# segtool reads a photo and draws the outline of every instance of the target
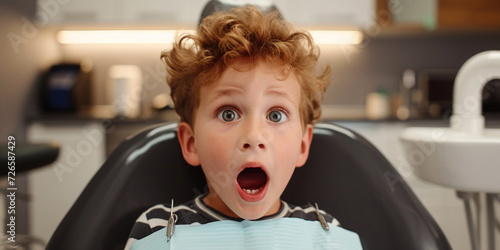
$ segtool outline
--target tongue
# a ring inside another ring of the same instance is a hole
[[[241,188],[246,189],[258,189],[262,187],[266,184],[267,180],[267,176],[264,171],[260,168],[246,168],[238,175],[237,180]]]

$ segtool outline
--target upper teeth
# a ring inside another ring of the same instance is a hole
[[[248,194],[254,194],[260,191],[262,188],[258,188],[260,189],[242,189]]]

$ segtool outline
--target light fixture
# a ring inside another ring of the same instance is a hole
[[[363,36],[362,32],[353,30],[310,30],[309,32],[312,36],[316,44],[359,44],[363,42]]]
[[[172,43],[178,34],[189,33],[194,33],[194,30],[63,30],[58,32],[57,37],[58,42],[62,44],[168,44]]]
[[[177,35],[180,35],[185,33],[194,34],[195,30],[63,30],[58,32],[57,37],[58,42],[62,44],[171,44]],[[337,30],[310,30],[310,32],[313,37],[316,44],[360,44],[363,40],[363,32],[350,30],[349,31]]]

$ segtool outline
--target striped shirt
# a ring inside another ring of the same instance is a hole
[[[226,220],[244,221],[240,218],[229,217],[208,206],[202,199],[208,194],[203,194],[198,196],[194,199],[186,203],[174,207],[173,211],[178,217],[176,225],[205,224],[211,222]],[[125,248],[129,249],[133,242],[144,238],[153,233],[166,227],[171,211],[170,205],[165,204],[161,204],[152,207],[139,216],[133,227]],[[279,210],[276,214],[271,215],[260,218],[259,220],[263,220],[279,218],[301,218],[307,220],[314,221],[318,220],[315,207],[311,205],[301,206],[297,206],[291,205],[284,201],[281,201],[281,206]],[[339,225],[338,221],[330,215],[321,210],[319,210],[327,222],[331,223],[334,225]]]

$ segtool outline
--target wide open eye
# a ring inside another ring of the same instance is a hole
[[[236,120],[240,118],[239,114],[234,110],[230,109],[225,109],[220,112],[219,111],[218,117],[221,121],[230,122]]]
[[[285,112],[278,110],[272,110],[268,115],[268,120],[275,123],[281,123],[287,121],[288,118]]]

